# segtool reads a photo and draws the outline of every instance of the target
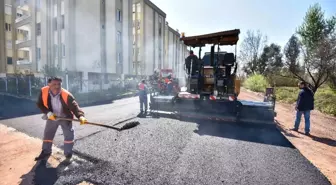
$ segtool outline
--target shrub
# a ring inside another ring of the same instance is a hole
[[[331,115],[336,116],[336,103],[335,105],[336,99],[336,91],[328,87],[323,87],[319,88],[315,95],[315,109],[327,114]],[[296,102],[299,91],[299,89],[298,88],[288,87],[278,87],[280,88],[276,88],[276,96],[278,101],[286,103],[294,103]]]
[[[330,88],[319,88],[315,95],[315,108],[320,111],[324,113],[336,116],[336,103],[335,105],[336,99],[336,92]]]
[[[243,86],[253,91],[258,92],[265,92],[266,87],[269,85],[265,77],[261,75],[257,74],[256,74],[249,77],[244,81]]]
[[[289,103],[294,103],[297,99],[297,95],[298,97],[299,90],[298,88],[288,87],[278,87],[280,88],[276,88],[276,91],[275,89],[277,100],[278,100],[282,102]]]
[[[298,82],[299,82],[298,80],[294,78],[284,77],[277,75],[273,75],[275,76],[268,76],[267,78],[269,83],[273,85],[274,84],[276,85],[274,86],[283,87],[297,87]]]

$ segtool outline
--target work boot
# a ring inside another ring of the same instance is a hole
[[[305,133],[306,136],[310,136],[310,133],[308,132]]]
[[[298,129],[297,128],[293,128],[290,130],[298,132]]]
[[[68,154],[65,156],[67,161],[68,159],[70,161],[72,157],[72,154]]]
[[[35,158],[35,161],[44,160],[48,159],[50,157],[51,153],[48,153],[42,150],[42,151],[39,156]]]

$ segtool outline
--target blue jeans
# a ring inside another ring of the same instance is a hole
[[[310,111],[297,111],[296,116],[296,118],[294,128],[297,129],[299,128],[300,123],[302,115],[302,114],[304,115],[305,123],[305,133],[309,133],[310,131]]]
[[[145,112],[147,112],[147,106],[148,104],[147,99],[147,95],[142,96],[144,95],[140,96],[142,95],[139,96],[140,104],[140,111],[143,112],[143,104],[145,107]]]

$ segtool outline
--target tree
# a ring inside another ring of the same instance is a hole
[[[304,21],[297,31],[301,44],[300,44],[304,62],[304,68],[308,75],[306,79],[304,75],[298,74],[295,70],[291,69],[291,73],[297,78],[308,83],[311,87],[315,93],[319,87],[327,81],[333,72],[335,68],[335,58],[336,54],[335,43],[335,32],[336,18],[334,17],[327,19],[324,16],[324,12],[322,12],[321,8],[318,3],[309,8],[304,19]],[[289,52],[295,53],[295,51],[286,51]]]
[[[257,72],[260,74],[267,75],[274,74],[275,71],[279,71],[283,66],[281,50],[281,46],[273,43],[272,44],[268,46],[268,45],[265,46],[261,55],[259,59],[258,60]]]
[[[55,66],[46,64],[42,69],[42,71],[45,76],[50,76],[48,77],[55,76],[61,76],[61,78],[64,74],[64,70],[63,72],[59,65]]]
[[[293,34],[287,43],[284,49],[285,61],[285,65],[287,68],[295,77],[300,78],[300,74],[302,71],[302,69],[299,63],[300,49],[300,42],[298,38],[294,35]]]
[[[267,37],[260,32],[259,29],[257,32],[251,31],[253,30],[248,30],[244,39],[241,45],[240,56],[240,60],[244,62],[245,64],[243,67],[243,71],[248,74],[257,73],[257,69],[259,65],[259,61],[258,60],[260,56],[267,41]]]

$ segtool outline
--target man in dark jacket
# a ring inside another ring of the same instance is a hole
[[[195,55],[194,54],[192,50],[190,50],[190,54],[185,60],[185,65],[187,74],[190,75],[190,72],[192,76],[198,68],[199,62],[198,57]]]
[[[298,85],[301,90],[300,90],[297,101],[296,105],[296,109],[297,113],[296,114],[296,118],[294,128],[293,130],[298,131],[302,115],[304,115],[305,123],[305,134],[308,135],[309,135],[310,131],[310,111],[314,109],[314,94],[312,90],[308,88],[306,83],[302,81]]]

